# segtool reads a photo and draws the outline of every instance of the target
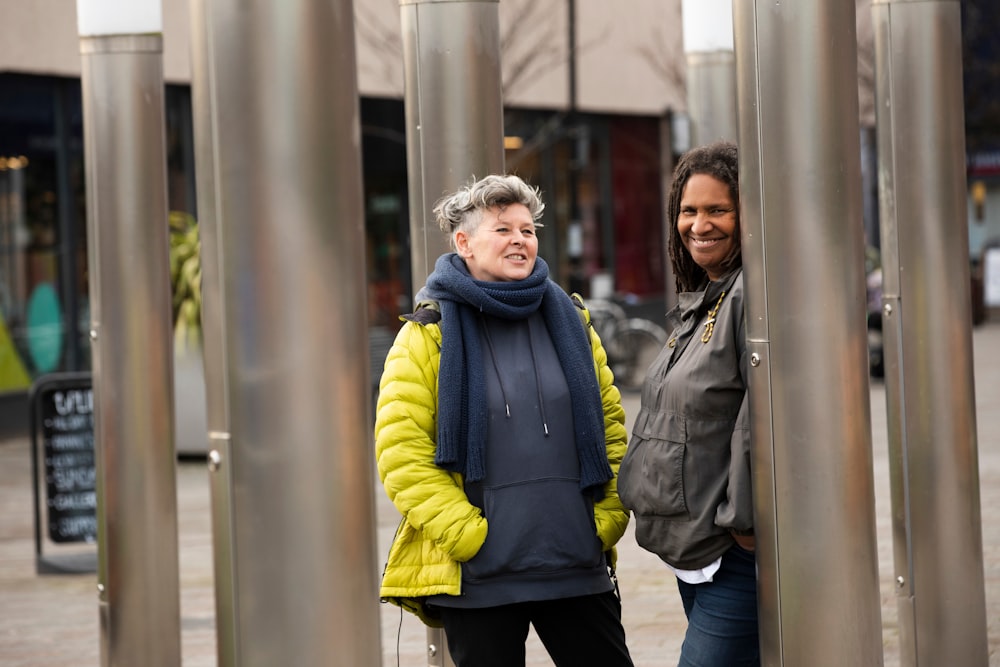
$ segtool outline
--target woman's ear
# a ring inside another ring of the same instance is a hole
[[[466,258],[471,256],[471,249],[469,241],[469,235],[463,230],[455,231],[454,241],[457,253],[462,257]]]

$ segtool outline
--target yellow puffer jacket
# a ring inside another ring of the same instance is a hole
[[[379,474],[389,497],[403,517],[391,546],[382,580],[380,595],[383,601],[392,602],[418,615],[427,625],[440,626],[440,622],[427,615],[422,599],[435,594],[459,595],[461,591],[461,565],[477,553],[487,538],[487,522],[480,510],[469,502],[465,494],[461,475],[447,471],[435,465],[437,421],[437,387],[441,339],[440,325],[405,322],[387,356],[377,404],[375,430],[375,447]],[[607,363],[607,355],[596,333],[588,326],[602,398],[608,459],[615,476],[605,487],[605,497],[593,507],[598,536],[614,564],[614,547],[626,528],[630,517],[617,495],[617,472],[628,443],[621,397]],[[584,320],[589,323],[589,315],[584,311]]]

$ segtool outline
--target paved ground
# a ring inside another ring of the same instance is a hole
[[[0,439],[0,665],[8,667],[95,667],[100,664],[95,575],[35,575],[30,453],[27,438]],[[178,469],[178,481],[183,665],[190,667],[216,666],[208,482],[203,462],[182,462]],[[1000,667],[1000,524],[992,513],[1000,504],[1000,323],[990,323],[974,329],[977,412],[990,666]],[[624,621],[635,663],[642,667],[671,667],[675,665],[685,624],[672,577],[658,559],[636,547],[630,531],[622,541],[619,574],[624,604]],[[880,383],[875,382],[871,391],[885,667],[899,666],[897,614],[893,584],[890,506],[885,423],[885,395]],[[403,618],[395,607],[383,606],[381,618],[385,665],[426,666],[424,627],[408,615]],[[384,554],[399,517],[379,488],[377,494],[379,554]],[[529,665],[551,665],[537,641],[530,641]],[[630,397],[625,408],[630,415],[636,414],[636,398]]]

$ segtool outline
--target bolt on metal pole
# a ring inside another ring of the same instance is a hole
[[[181,663],[179,574],[173,395],[173,346],[169,257],[164,98],[160,3],[136,3],[122,10],[100,0],[78,1],[81,57],[88,224],[89,279],[97,473],[98,585],[102,665],[178,667]]]
[[[741,195],[751,417],[762,665],[774,666],[881,666],[883,661],[871,443],[856,66],[855,6],[853,0],[812,0],[777,2],[735,2],[734,17],[738,91]],[[815,38],[816,26],[823,26],[822,39]]]
[[[687,64],[686,81],[688,112],[691,122],[692,145],[706,144],[718,140],[737,141],[737,113],[736,68],[733,47],[732,0],[682,0],[683,34]]]
[[[504,171],[503,125],[498,0],[400,0],[405,76],[405,107],[409,190],[411,270],[413,292],[417,292],[432,271],[435,260],[449,249],[447,238],[433,219],[432,208],[440,197],[477,178]],[[428,664],[433,667],[453,666],[442,629],[427,628]]]
[[[351,0],[207,0],[194,8],[194,90],[198,92],[197,165],[209,173],[214,186],[203,212],[215,229],[203,251],[206,265],[215,261],[215,306],[220,319],[206,321],[206,342],[225,356],[221,366],[206,365],[212,448],[210,454],[220,664],[248,666],[299,665],[380,666],[381,661],[368,358],[368,329],[359,109],[355,61],[353,8]]]
[[[899,616],[901,665],[909,667],[951,664],[971,667],[988,665],[988,650],[971,329],[971,291],[968,249],[960,2],[956,0],[875,0],[872,8],[876,53],[876,96],[881,222],[886,405],[888,421],[895,572]]]

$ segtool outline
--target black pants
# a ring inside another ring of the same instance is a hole
[[[546,601],[521,603],[490,608],[472,609],[438,607],[444,623],[450,653],[457,667],[522,667],[526,661],[525,642],[531,624],[536,632],[557,667],[578,667],[590,665],[605,667],[633,667],[625,641],[625,633],[621,621],[621,604],[614,591],[602,594]]]

